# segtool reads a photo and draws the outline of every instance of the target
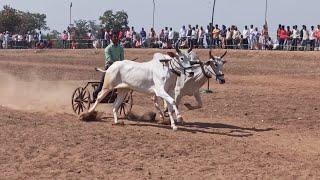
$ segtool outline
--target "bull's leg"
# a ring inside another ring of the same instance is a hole
[[[172,113],[173,112],[172,105],[170,104],[168,104],[168,113],[171,124],[172,129],[175,131],[177,130],[177,128],[175,124],[175,123]]]
[[[176,128],[174,120],[171,113],[171,117],[170,114],[171,112],[172,114],[172,106],[174,111],[175,111],[177,118],[178,121],[182,121],[182,117],[179,112],[177,107],[176,106],[176,105],[173,98],[168,95],[168,93],[166,93],[164,89],[160,89],[160,90],[156,92],[157,95],[162,98],[166,101],[167,101],[169,110],[169,115],[171,123],[171,128],[172,126],[173,130],[177,130],[177,126]]]
[[[198,91],[194,93],[194,96],[197,102],[197,108],[202,108],[203,104],[202,105],[202,100],[200,94],[200,92]]]
[[[118,89],[117,92],[117,97],[114,103],[113,102],[113,107],[114,123],[117,124],[118,124],[118,119],[117,115],[118,111],[126,96],[126,95],[129,91],[122,89]]]
[[[163,122],[164,120],[164,114],[161,109],[158,103],[158,99],[156,95],[152,96],[152,99],[154,103],[155,107],[159,113],[160,114],[160,118],[161,118]]]
[[[89,109],[88,113],[90,113],[94,111],[96,107],[107,95],[109,91],[108,89],[102,89],[99,93],[97,98],[93,106]]]

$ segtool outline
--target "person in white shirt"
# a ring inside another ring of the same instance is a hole
[[[199,27],[197,24],[195,27],[195,42],[194,47],[198,47],[199,31]]]
[[[187,35],[187,31],[185,27],[186,26],[182,26],[182,28],[180,30],[179,37],[181,40],[182,41],[186,39]]]
[[[230,27],[227,29],[226,36],[226,48],[228,49],[232,48],[232,31]]]
[[[237,27],[234,27],[233,34],[232,33],[233,45],[234,45],[233,48],[239,48],[240,42],[241,34]]]
[[[254,44],[254,26],[252,25],[250,25],[249,36],[249,46],[252,51],[254,47],[254,46],[253,42]]]
[[[4,50],[5,49],[8,49],[9,42],[10,36],[9,32],[7,30],[4,36],[3,45]]]
[[[197,36],[195,27],[193,27],[191,33],[191,40],[193,45],[195,46],[197,41]]]
[[[199,48],[203,48],[203,44],[205,43],[203,43],[205,35],[205,32],[202,26],[201,26],[198,33],[198,46]]]
[[[3,49],[3,44],[2,46],[4,38],[4,33],[1,33],[0,31],[0,49]]]
[[[174,30],[173,32],[172,28],[169,29],[168,39],[171,45],[172,44],[174,43]]]
[[[310,50],[313,51],[314,51],[315,45],[316,36],[315,33],[314,26],[311,26],[311,30],[309,32],[309,36],[310,46]]]
[[[243,45],[244,49],[248,49],[249,45],[249,39],[250,33],[247,26],[245,26],[242,34],[243,36]]]
[[[295,25],[294,27],[293,25],[292,36],[291,34],[292,38],[292,46],[291,50],[297,50],[298,41],[300,37],[300,32],[297,28],[297,25]]]
[[[164,41],[167,42],[168,42],[169,38],[169,31],[168,27],[165,27],[164,32]]]
[[[309,31],[307,29],[306,25],[301,26],[303,27],[302,30],[302,43],[301,43],[303,51],[304,50],[306,50],[308,44],[309,38]]]

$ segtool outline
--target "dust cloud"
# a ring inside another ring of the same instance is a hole
[[[29,78],[27,79],[32,79],[27,81],[19,79],[9,74],[0,71],[0,105],[14,109],[21,110],[37,112],[48,112],[57,113],[55,112],[64,113],[72,113],[71,102],[71,96],[73,92],[76,88],[78,83],[73,81],[43,81],[36,77]]]

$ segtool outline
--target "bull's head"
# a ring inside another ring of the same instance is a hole
[[[175,47],[176,53],[172,52],[168,52],[168,55],[172,57],[174,59],[172,62],[175,67],[180,67],[182,71],[181,72],[188,75],[190,77],[192,77],[194,74],[193,69],[192,71],[191,58],[190,53],[191,53],[193,48],[193,44],[191,44],[191,46],[188,50],[187,52],[182,52],[179,48],[180,39],[175,45]]]
[[[220,84],[224,84],[225,82],[223,70],[224,63],[228,62],[223,59],[224,57],[227,53],[227,51],[221,56],[220,57],[216,56],[213,56],[211,51],[210,49],[209,56],[209,61],[206,62],[206,65],[209,65],[212,69],[215,75],[216,75],[216,79],[219,83]]]

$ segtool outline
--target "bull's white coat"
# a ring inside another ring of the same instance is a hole
[[[95,109],[99,102],[101,102],[108,93],[109,92],[114,89],[118,89],[118,96],[116,100],[113,105],[113,109],[114,121],[116,125],[118,122],[117,113],[120,106],[124,99],[126,94],[132,90],[137,91],[143,93],[154,95],[163,99],[168,103],[169,113],[171,124],[172,130],[177,130],[172,114],[173,109],[175,113],[178,120],[182,118],[180,114],[173,98],[168,94],[166,90],[176,82],[176,76],[170,69],[170,60],[173,63],[179,61],[178,66],[185,68],[189,67],[191,71],[190,59],[186,58],[183,54],[179,53],[173,58],[174,54],[172,52],[170,56],[158,53],[156,53],[151,61],[140,63],[127,60],[115,62],[106,72],[103,87],[97,98],[97,99],[91,109],[90,107],[89,113]],[[181,72],[182,72],[182,69],[175,69]]]

